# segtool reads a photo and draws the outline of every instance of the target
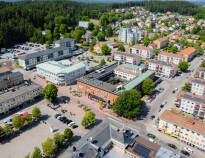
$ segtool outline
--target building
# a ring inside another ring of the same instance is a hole
[[[115,75],[115,71],[117,67],[117,63],[114,63],[114,64],[107,66],[96,71],[86,75],[78,79],[77,80],[77,90],[82,92],[83,95],[88,96],[89,99],[93,100],[98,102],[101,101],[109,106],[112,105],[119,95],[122,90],[138,89],[139,90],[140,89],[143,82],[146,78],[150,78],[153,79],[155,74],[154,71],[150,71],[150,70],[146,71],[139,75],[137,75],[130,80],[128,80],[132,77],[124,74],[124,77],[127,77],[125,78],[117,76],[120,74],[117,71]]]
[[[158,50],[159,49],[165,48],[168,44],[169,41],[167,37],[163,37],[161,38],[160,38],[154,41],[154,42],[157,46]]]
[[[7,73],[3,73],[3,76],[1,72],[0,75],[1,73],[0,78],[0,90],[6,89],[16,85],[18,85],[24,82],[23,74],[20,72],[10,72],[10,71]]]
[[[180,141],[186,143],[186,144],[197,148],[198,149],[205,151],[205,124],[201,122],[191,119],[181,115],[168,110],[165,110],[162,115],[161,115],[157,124],[157,127],[159,131],[160,131],[176,138]]]
[[[79,27],[84,27],[82,28],[88,29],[88,26],[89,22],[87,21],[79,21]]]
[[[180,92],[177,96],[177,105],[181,111],[183,111],[190,114],[194,116],[197,116],[203,119],[205,119],[205,96],[200,96],[192,94],[194,93],[186,92]]]
[[[205,68],[204,67],[200,67],[196,69],[196,73],[195,73],[194,77],[204,79],[205,81]]]
[[[141,57],[147,59],[152,58],[154,50],[153,48],[152,50],[152,48],[139,45],[135,45],[130,48],[130,53],[132,54],[136,54]]]
[[[73,51],[77,49],[76,45],[76,41],[74,39],[70,38],[65,38],[55,41],[55,47],[66,47]]]
[[[190,48],[187,48],[179,52],[179,54],[183,54],[185,57],[185,61],[188,62],[190,61],[195,57],[196,53],[196,49],[192,47],[188,47]]]
[[[28,102],[34,101],[36,97],[40,96],[42,93],[42,88],[41,86],[34,83],[26,82],[28,83],[23,84],[8,91],[7,92],[0,95],[0,114],[3,114],[8,112],[14,108],[15,108],[24,104]]]
[[[171,78],[175,76],[177,72],[178,66],[172,63],[170,63],[162,61],[155,59],[151,59],[147,62],[148,66],[148,69],[151,70],[155,71],[158,75],[161,75],[168,78]]]
[[[128,28],[121,28],[119,32],[119,37],[118,35],[119,40],[125,43],[131,44],[135,43],[134,44],[138,42],[138,37],[139,39],[138,34],[138,33],[136,29]]]
[[[200,78],[193,78],[193,77],[189,79],[189,83],[191,84],[191,92],[195,94],[200,96],[204,96],[205,94],[205,80]]]
[[[176,54],[165,52],[160,52],[160,54],[158,56],[158,60],[163,61],[167,63],[168,61],[168,63],[172,63],[176,65],[178,65],[180,62],[185,61],[185,58],[183,54]]]
[[[55,47],[57,48],[48,49],[43,51],[27,54],[23,55],[18,58],[18,62],[19,66],[23,68],[24,69],[31,69],[35,67],[36,65],[47,61],[54,60],[59,60],[64,58],[73,56],[74,55],[72,51],[67,47]]]
[[[119,153],[119,157],[130,158],[178,158],[181,156],[169,150],[149,141],[138,135],[138,131],[120,122],[110,118],[107,118],[98,126],[89,132],[84,136],[82,138],[78,143],[73,149],[67,150],[63,153],[61,158],[81,158],[79,157],[90,158],[117,157]]]
[[[5,66],[1,67],[0,68],[0,77],[3,76],[7,75],[11,73],[11,70]]]
[[[81,62],[79,63],[72,63],[68,60],[62,60],[60,61],[50,61],[40,64],[39,64],[36,66],[37,70],[37,74],[41,77],[42,77],[51,82],[58,85],[68,85],[76,81],[76,79],[84,75],[86,70],[85,64]]]
[[[121,62],[128,63],[135,65],[139,65],[140,63],[140,57],[136,54],[132,54],[127,52],[115,51],[117,52],[113,52],[111,57],[112,59],[113,60]]]
[[[129,80],[128,81],[133,79],[142,74],[145,70],[145,64],[144,66],[142,65],[139,66],[130,64],[120,64],[122,65],[118,65],[114,70],[114,74],[118,77],[125,80]]]

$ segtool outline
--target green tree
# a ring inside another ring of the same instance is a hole
[[[65,34],[68,30],[67,29],[68,26],[65,24],[61,24],[59,30],[59,31],[61,34]]]
[[[30,153],[29,153],[24,157],[26,158],[30,158]]]
[[[113,111],[119,115],[129,119],[134,118],[139,114],[142,106],[141,97],[141,96],[140,92],[139,92],[134,89],[130,90],[127,90],[123,91],[115,101],[112,107]]]
[[[85,111],[87,110],[87,106],[85,104],[83,107],[84,112]]]
[[[106,64],[105,60],[103,59],[101,59],[100,64],[102,66]]]
[[[13,132],[12,128],[8,125],[6,124],[3,129],[3,132],[8,136],[12,134]]]
[[[33,152],[31,156],[31,158],[43,158],[41,151],[39,147],[35,147]]]
[[[80,100],[77,100],[76,103],[79,104],[80,104]]]
[[[104,44],[101,49],[101,51],[103,54],[104,55],[109,55],[111,51],[111,49],[105,44]]]
[[[106,33],[105,31],[106,37],[112,37],[113,35],[113,31],[111,26],[109,24],[107,28],[106,29]]]
[[[39,108],[35,106],[32,110],[32,115],[35,119],[39,119],[41,116],[41,112]]]
[[[121,44],[118,48],[119,51],[121,51],[125,52],[125,48],[124,45]]]
[[[145,37],[144,42],[144,46],[148,46],[149,45],[151,41],[150,42],[149,38]]]
[[[142,90],[144,94],[151,94],[153,92],[154,88],[154,82],[149,78],[148,78],[144,80],[142,86]]]
[[[97,37],[98,41],[105,41],[105,34],[101,32],[98,32]]]
[[[73,36],[73,38],[77,41],[75,42],[80,42],[83,34],[85,33],[83,32],[85,31],[81,30],[78,29],[74,31]]]
[[[100,18],[100,22],[101,26],[105,26],[103,27],[107,26],[108,22],[109,23],[107,15],[102,15]]]
[[[58,132],[54,134],[54,139],[53,137],[55,144],[58,148],[63,145],[64,139],[64,135]]]
[[[46,85],[46,87],[42,90],[42,94],[43,93],[45,98],[51,102],[54,101],[54,100],[57,96],[58,91],[57,87],[53,84],[50,84]]]
[[[205,60],[201,62],[203,63],[200,64],[200,67],[205,67]]]
[[[190,92],[191,88],[189,83],[184,83],[186,84],[182,87],[182,91],[189,92]]]
[[[23,117],[24,121],[26,121],[28,124],[32,122],[32,115],[28,115],[30,114],[27,115]]]
[[[185,72],[187,70],[189,66],[188,62],[183,61],[181,62],[180,62],[178,66],[179,66],[179,69],[183,72]]]
[[[47,156],[51,156],[50,157],[54,155],[56,148],[56,144],[55,146],[54,140],[48,137],[42,144],[43,154],[44,152]]]
[[[93,36],[97,36],[98,32],[98,30],[94,29],[91,34]]]
[[[158,49],[153,52],[154,56],[158,56],[158,55],[160,52],[160,50]]]
[[[86,127],[95,123],[96,121],[95,114],[91,111],[87,111],[84,116],[82,121],[81,124],[83,127]]]
[[[89,22],[88,24],[88,28],[91,32],[94,28],[94,24],[91,22]]]
[[[71,129],[70,128],[66,128],[64,131],[64,138],[68,140],[71,140],[73,136],[73,133]]]
[[[155,28],[155,23],[151,23],[151,28]]]
[[[101,110],[103,107],[103,102],[101,101],[99,101],[99,106]]]
[[[12,120],[12,126],[17,129],[19,129],[23,127],[24,123],[24,119],[19,115],[15,116]]]

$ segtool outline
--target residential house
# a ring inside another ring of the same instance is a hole
[[[168,44],[169,41],[167,37],[163,37],[161,38],[160,38],[154,41],[154,42],[157,46],[158,50],[159,49],[165,48]]]
[[[199,67],[198,69],[197,67],[194,77],[204,79],[205,81],[205,68],[203,67]]]
[[[188,47],[190,48],[187,48],[183,50],[180,51],[179,54],[183,54],[185,57],[185,61],[188,62],[190,61],[195,57],[196,53],[196,49],[192,47]]]
[[[131,54],[135,54],[143,58],[147,59],[152,58],[154,50],[155,49],[153,49],[149,47],[139,45],[135,45],[130,48],[130,52]]]
[[[173,63],[177,65],[180,63],[178,62],[185,61],[185,58],[183,54],[175,54],[167,52],[160,52],[160,54],[158,56],[158,60],[170,63]]]
[[[204,96],[205,94],[205,80],[204,79],[191,77],[189,80],[189,82],[191,85],[191,92],[197,95]]]

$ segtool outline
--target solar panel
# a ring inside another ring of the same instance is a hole
[[[139,144],[136,144],[136,145],[133,151],[134,152],[139,155],[144,157],[145,158],[149,158],[150,151],[151,150]]]

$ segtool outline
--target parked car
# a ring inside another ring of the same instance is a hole
[[[177,147],[173,144],[168,143],[168,146],[174,149],[177,149]]]
[[[155,115],[153,115],[149,117],[151,118],[149,119],[153,120],[155,117]]]
[[[188,152],[190,154],[194,153],[192,152],[194,151],[187,147],[184,147],[184,150]]]
[[[55,114],[55,118],[59,117],[60,116],[62,115],[60,114]]]
[[[159,88],[158,90],[161,92],[165,91],[164,90],[164,88]]]
[[[167,103],[167,101],[163,101],[162,104],[162,105],[166,105]]]
[[[191,156],[190,155],[187,151],[183,150],[181,150],[181,153],[187,156]]]
[[[157,137],[153,134],[149,133],[146,135],[151,138],[155,139]]]
[[[68,124],[70,128],[71,127],[72,127],[73,124],[74,126],[75,122],[72,122]]]
[[[72,124],[72,129],[77,128],[78,128],[78,125],[74,124],[73,126]]]
[[[72,122],[74,121],[67,119],[66,121],[67,125]]]

